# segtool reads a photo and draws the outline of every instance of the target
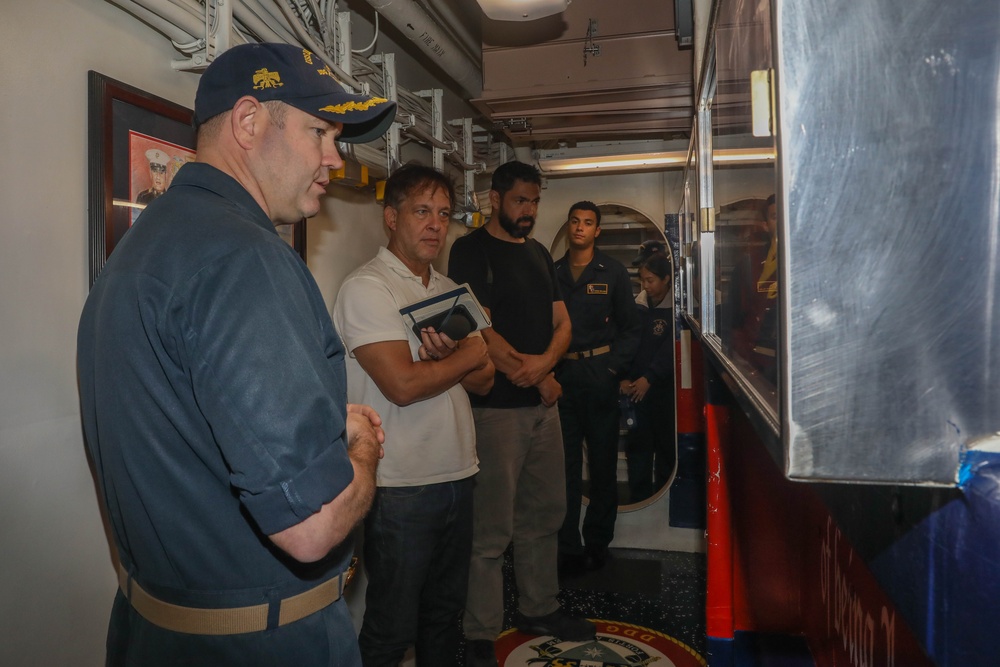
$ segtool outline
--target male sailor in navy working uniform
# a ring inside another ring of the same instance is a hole
[[[565,576],[603,567],[608,557],[608,547],[613,537],[618,504],[617,471],[619,428],[619,376],[628,369],[639,340],[639,321],[636,315],[629,274],[622,264],[596,248],[596,240],[600,233],[600,210],[591,201],[581,201],[570,207],[567,221],[569,250],[555,265],[559,286],[568,310],[572,327],[572,342],[557,370],[557,379],[564,390],[559,405],[566,464],[567,513],[559,535],[560,572]],[[589,481],[589,504],[582,530],[582,544],[579,523],[581,510],[583,450],[586,441]]]

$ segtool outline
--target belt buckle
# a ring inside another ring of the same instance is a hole
[[[359,559],[359,556],[352,556],[349,566],[340,576],[342,577],[341,586],[341,596],[348,586],[353,580],[355,576]]]

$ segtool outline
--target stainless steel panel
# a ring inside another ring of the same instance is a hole
[[[775,12],[782,193],[781,275],[784,323],[783,422],[788,474],[795,478],[939,484],[954,484],[963,449],[1000,431],[1000,314],[997,307],[1000,173],[1000,2],[979,0],[883,0],[861,4],[852,0],[775,0]]]

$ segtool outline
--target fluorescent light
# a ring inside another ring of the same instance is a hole
[[[687,160],[687,151],[669,151],[618,155],[571,158],[542,158],[537,161],[538,167],[543,173],[593,171],[599,172],[637,170],[654,170],[683,167]],[[720,149],[713,152],[713,163],[720,164],[743,163],[747,164],[772,162],[775,158],[774,149]]]
[[[671,152],[661,152],[577,158],[543,159],[538,160],[538,168],[544,172],[576,171],[587,170],[619,170],[652,167],[662,167],[672,165],[683,165],[686,160],[687,152],[677,151]]]
[[[743,163],[763,163],[772,162],[776,159],[776,155],[773,149],[769,148],[762,149],[758,148],[736,148],[732,149],[720,149],[713,152],[713,163],[718,164]]]

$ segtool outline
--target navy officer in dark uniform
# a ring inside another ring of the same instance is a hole
[[[639,321],[636,314],[629,274],[622,264],[596,248],[596,240],[600,233],[601,210],[589,200],[571,205],[567,221],[569,250],[555,265],[558,281],[572,323],[572,342],[557,371],[557,379],[564,389],[559,408],[565,453],[567,496],[567,514],[559,534],[560,572],[565,576],[603,567],[608,557],[608,547],[613,537],[618,505],[617,472],[619,429],[619,380],[630,364],[639,341]],[[582,542],[579,528],[582,494],[583,445],[586,441],[589,479],[589,504],[582,530]]]
[[[306,263],[276,234],[275,223],[292,223],[319,213],[331,170],[342,166],[335,142],[363,142],[380,136],[394,120],[396,104],[385,99],[348,94],[310,51],[288,44],[242,44],[223,52],[202,74],[194,105],[198,160],[181,167],[168,190],[153,201],[110,256],[87,299],[79,325],[77,354],[82,423],[118,558],[120,584],[108,626],[106,666],[361,667],[356,634],[342,592],[353,547],[350,533],[371,505],[381,444],[380,419],[371,408],[346,403],[345,351]]]

